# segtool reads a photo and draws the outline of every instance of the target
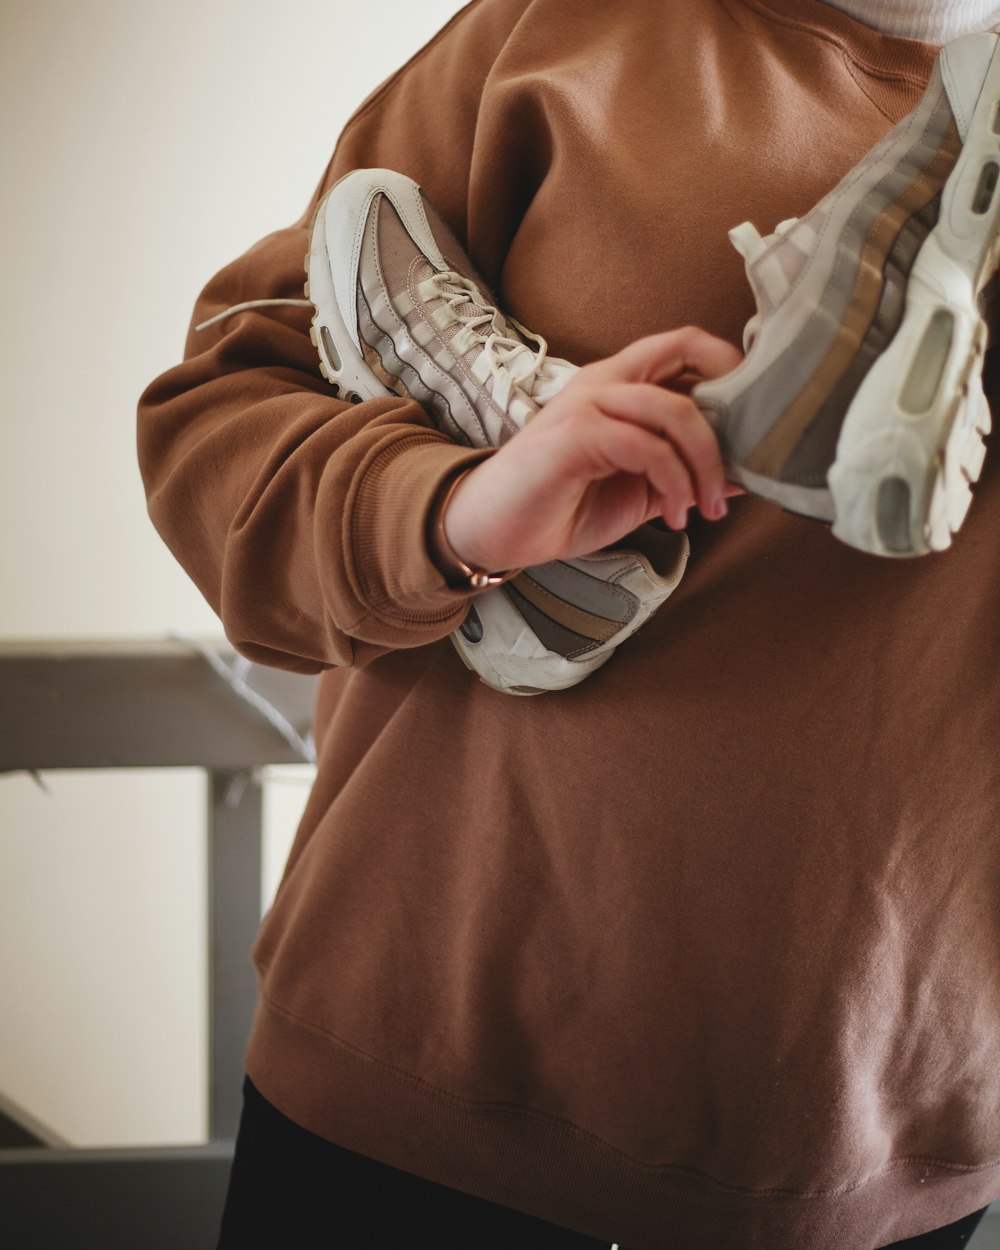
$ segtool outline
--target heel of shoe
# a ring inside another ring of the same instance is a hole
[[[353,403],[386,395],[388,390],[373,373],[353,343],[338,305],[324,232],[324,214],[327,201],[345,179],[341,179],[323,198],[318,206],[312,222],[309,249],[304,260],[306,278],[303,292],[313,305],[315,313],[310,326],[310,337],[318,355],[320,371],[338,397]]]
[[[849,458],[839,458],[829,472],[828,479],[836,513],[832,529],[834,536],[856,549],[878,555],[902,557],[923,554],[930,549],[925,525],[927,506],[926,458],[920,440],[906,431],[893,430],[874,434],[853,449]]]
[[[998,40],[965,132],[961,154],[944,190],[939,219],[933,234],[940,251],[964,270],[973,284],[996,265],[1000,224],[1000,42]]]
[[[985,456],[984,438],[992,422],[980,379],[986,326],[959,317],[953,308],[941,307],[923,311],[922,326],[907,325],[870,374],[852,404],[841,433],[836,460],[827,477],[835,508],[834,535],[857,549],[888,557],[913,557],[947,549],[966,517]]]

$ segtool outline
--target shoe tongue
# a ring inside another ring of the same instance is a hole
[[[746,221],[728,231],[728,236],[733,247],[743,257],[747,279],[755,299],[758,323],[761,314],[772,310],[785,293],[787,286],[780,264],[776,264],[767,256],[770,246],[778,237],[776,233],[764,238],[750,221]]]
[[[818,207],[804,218],[783,220],[770,235],[762,237],[749,222],[743,223],[729,232],[731,242],[744,258],[747,278],[753,292],[760,316],[767,316],[780,304],[799,278],[811,254],[822,223],[822,215]]]

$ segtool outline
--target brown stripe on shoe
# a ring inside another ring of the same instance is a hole
[[[556,621],[545,612],[539,609],[518,590],[523,574],[501,586],[501,593],[506,594],[515,608],[547,649],[567,659],[582,655],[596,648],[599,644],[598,640],[579,634]]]
[[[785,465],[801,438],[858,354],[873,324],[883,293],[887,263],[897,240],[910,218],[921,211],[939,195],[961,152],[961,139],[952,119],[939,148],[928,164],[896,199],[889,204],[873,223],[861,252],[857,277],[848,307],[829,350],[798,395],[772,426],[745,463],[748,469],[767,477],[780,478]]]
[[[918,252],[937,222],[942,198],[938,196],[911,218],[897,239],[887,263],[882,295],[872,325],[857,354],[796,445],[781,472],[780,481],[804,486],[821,488],[827,486],[827,471],[834,462],[845,413],[871,367],[891,342],[901,325],[905,311],[907,281]]]
[[[585,639],[604,643],[622,628],[621,624],[594,614],[555,595],[525,572],[512,580],[515,587],[523,597],[537,609],[566,629]]]
[[[570,603],[580,610],[604,621],[616,622],[623,625],[632,620],[639,608],[639,601],[635,595],[615,581],[586,572],[575,563],[556,560],[530,569],[530,578],[556,599]],[[637,542],[643,537],[636,535]],[[636,551],[637,560],[640,553]]]

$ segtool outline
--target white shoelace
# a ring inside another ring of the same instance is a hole
[[[311,301],[304,299],[282,298],[274,298],[246,301],[232,306],[195,326],[195,331],[200,331],[237,313],[254,308],[273,306],[283,306],[313,307]]]
[[[548,356],[548,345],[543,337],[529,330],[511,316],[504,317],[497,308],[489,304],[474,283],[453,270],[435,273],[418,285],[418,292],[423,299],[444,298],[451,318],[463,324],[455,339],[464,334],[466,338],[452,345],[459,354],[469,349],[476,340],[482,343],[494,379],[493,399],[506,411],[515,386],[541,405],[566,383],[568,374],[576,370],[568,361]],[[310,299],[272,298],[245,301],[232,306],[197,324],[193,329],[200,331],[238,313],[252,309],[275,306],[314,307]],[[537,351],[506,331],[512,325],[521,335],[538,343]],[[479,310],[474,314],[458,313],[459,306],[473,304]],[[528,366],[520,371],[510,368],[520,358]]]
[[[504,317],[497,308],[487,303],[475,284],[455,271],[436,272],[417,286],[418,294],[424,299],[443,298],[452,318],[463,326],[451,342],[452,350],[461,355],[477,341],[483,344],[494,382],[493,398],[504,410],[508,406],[512,390],[517,387],[531,397],[547,359],[548,345],[543,337],[530,331],[511,316]],[[508,323],[526,338],[534,340],[540,345],[536,352],[524,342],[506,332]],[[472,305],[481,310],[473,314],[458,312],[463,305]],[[524,370],[516,370],[511,366],[520,358],[528,365]]]

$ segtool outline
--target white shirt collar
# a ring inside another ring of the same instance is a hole
[[[941,44],[966,34],[1000,29],[1000,4],[995,0],[825,0],[830,6],[883,33]]]

